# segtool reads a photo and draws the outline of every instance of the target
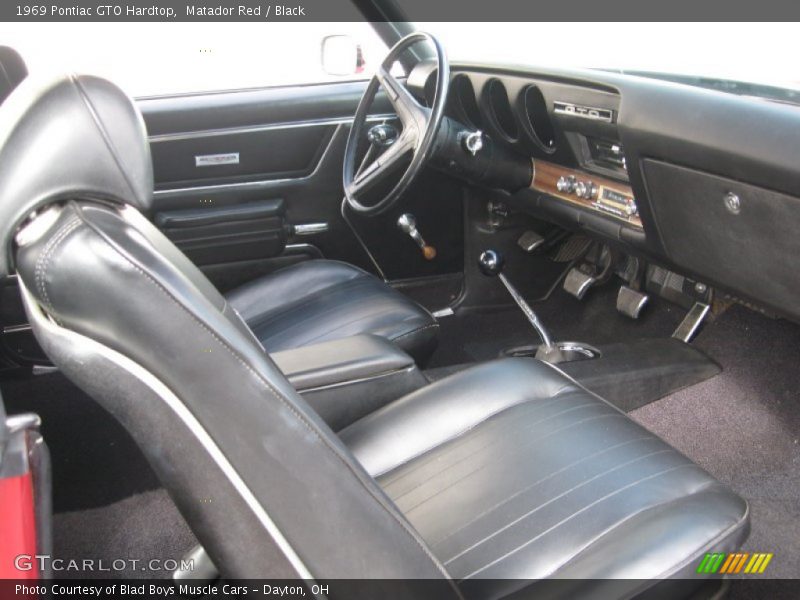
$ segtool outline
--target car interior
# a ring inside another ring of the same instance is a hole
[[[800,576],[800,410],[796,401],[800,279],[790,262],[800,247],[799,106],[714,84],[619,72],[450,62],[440,40],[403,22],[375,27],[391,49],[369,80],[130,99],[115,83],[92,75],[27,76],[23,58],[9,47],[0,52],[0,323],[0,389],[6,414],[36,413],[24,426],[40,432],[51,452],[37,510],[46,522],[37,544],[58,557],[139,555],[194,558],[196,571],[126,570],[109,576],[186,579],[389,580],[407,582],[384,592],[391,597],[421,597],[420,579],[431,597],[493,598],[547,594],[549,581],[559,581],[558,597],[716,598],[737,593],[729,578],[697,568],[708,553],[770,552],[769,577]],[[338,597],[375,597],[375,589],[353,584]]]

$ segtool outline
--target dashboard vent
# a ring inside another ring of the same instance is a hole
[[[626,161],[623,147],[618,141],[607,140],[596,138],[588,138],[589,149],[592,160],[597,164],[608,168],[626,170]]]

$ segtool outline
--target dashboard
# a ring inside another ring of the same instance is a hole
[[[452,64],[447,115],[471,130],[480,130],[532,162],[531,185],[508,196],[513,207],[570,229],[581,230],[656,263],[694,277],[740,299],[754,303],[789,318],[800,320],[800,277],[789,261],[800,253],[800,107],[629,74],[588,70],[532,69],[494,65]],[[422,62],[408,75],[407,87],[429,105],[435,93],[432,64]]]

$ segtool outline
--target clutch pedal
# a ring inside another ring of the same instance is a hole
[[[617,311],[626,316],[632,319],[638,319],[642,310],[649,301],[648,295],[633,289],[626,285],[621,286],[617,297],[616,304]]]
[[[597,280],[597,278],[588,274],[576,267],[573,267],[564,278],[563,289],[581,301],[588,290]]]

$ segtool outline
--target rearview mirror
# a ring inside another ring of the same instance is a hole
[[[331,35],[323,38],[321,48],[321,60],[323,69],[328,75],[342,76],[353,75],[363,72],[365,63],[360,45],[348,35]]]

